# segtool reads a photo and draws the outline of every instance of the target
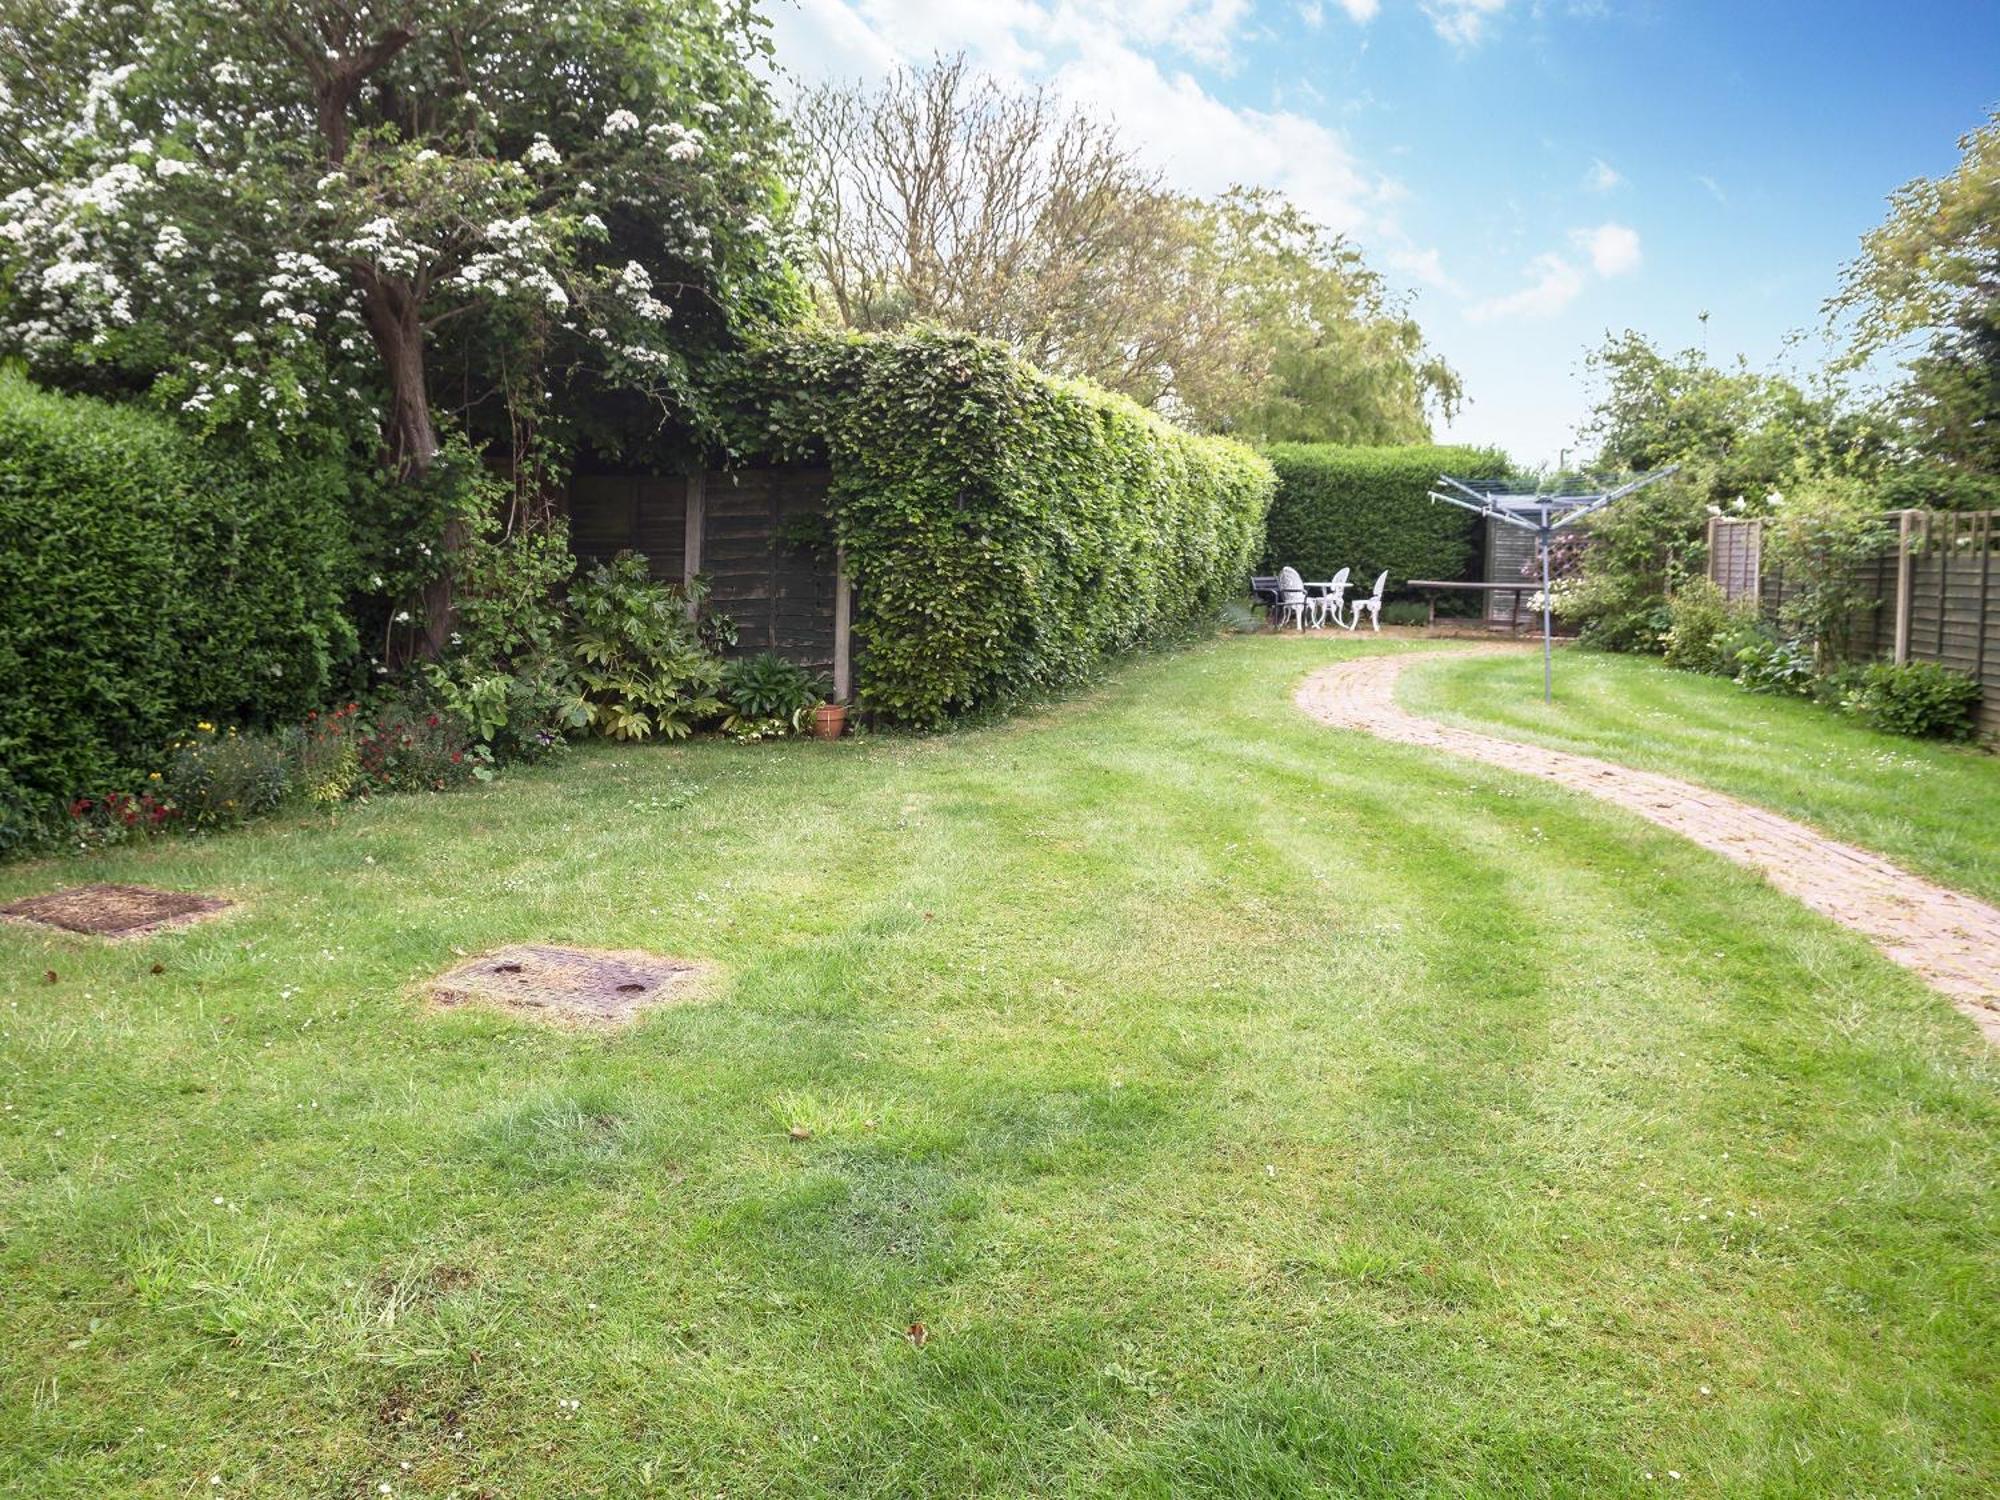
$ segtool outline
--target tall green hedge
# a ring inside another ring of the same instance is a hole
[[[968,336],[929,331],[897,336],[815,335],[780,342],[743,360],[733,397],[745,425],[735,441],[741,458],[821,458],[832,465],[832,526],[856,585],[857,685],[862,706],[896,722],[930,725],[974,707],[1075,679],[1107,654],[1170,634],[1214,613],[1240,593],[1260,540],[1274,480],[1269,465],[1240,444],[1185,433],[1120,397],[1043,374],[997,346]]]
[[[1472,514],[1425,498],[1442,472],[1463,478],[1498,478],[1509,472],[1505,455],[1494,450],[1457,446],[1348,447],[1326,444],[1278,444],[1265,451],[1279,479],[1262,558],[1268,571],[1290,564],[1310,579],[1322,579],[1347,566],[1357,586],[1368,587],[1379,570],[1388,569],[1392,589],[1413,578],[1455,580],[1469,576],[1479,561],[1479,519]]]
[[[144,411],[42,392],[15,372],[0,371],[0,684],[0,844],[61,799],[116,787],[144,768],[162,743],[201,720],[259,722],[292,716],[321,701],[333,662],[354,648],[343,610],[347,473],[335,462],[294,464],[272,473],[210,452],[165,420]]]

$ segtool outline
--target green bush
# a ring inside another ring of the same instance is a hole
[[[182,826],[200,832],[233,826],[278,809],[289,797],[296,760],[287,735],[257,732],[245,734],[203,722],[188,739],[173,744],[159,779],[150,784],[172,805]]]
[[[714,695],[721,664],[702,647],[689,614],[689,598],[685,590],[652,579],[644,556],[623,550],[612,561],[595,564],[569,594],[572,623],[570,651],[584,697],[581,718],[605,735],[622,740],[687,737],[698,723],[722,713],[723,705]]]
[[[0,371],[0,684],[0,851],[48,823],[47,812],[73,797],[135,782],[172,737],[197,719],[250,726],[295,719],[321,700],[334,662],[354,649],[345,614],[347,469],[335,460],[297,462],[274,471],[205,447],[164,420],[141,411],[38,391],[17,373]]]
[[[1482,522],[1469,512],[1426,498],[1441,474],[1480,479],[1502,478],[1509,470],[1505,456],[1493,450],[1451,446],[1345,447],[1328,444],[1275,444],[1265,452],[1279,478],[1262,555],[1265,571],[1290,564],[1309,579],[1327,579],[1341,567],[1351,568],[1353,581],[1365,588],[1379,571],[1388,570],[1392,588],[1415,578],[1457,580],[1470,577],[1479,563]]]
[[[1213,620],[1241,592],[1257,549],[1274,480],[1269,464],[1237,443],[1185,433],[1123,398],[1039,372],[992,343],[962,335],[925,331],[895,336],[805,336],[768,346],[738,364],[732,406],[741,414],[732,447],[745,459],[806,458],[830,462],[833,533],[858,588],[854,631],[860,706],[891,721],[932,726],[955,714],[1076,680],[1109,655]]]
[[[1842,709],[1877,730],[1920,738],[1969,739],[1975,734],[1981,695],[1980,685],[1968,675],[1934,662],[1910,662],[1901,664],[1878,663],[1859,670],[1841,698]]]
[[[1758,631],[1736,648],[1733,654],[1736,662],[1735,681],[1747,690],[1765,694],[1803,696],[1812,693],[1816,679],[1811,649],[1801,642],[1781,638],[1767,631]]]
[[[725,731],[740,738],[771,738],[796,733],[804,729],[815,707],[826,698],[822,685],[808,668],[767,651],[729,663],[722,672],[720,694],[730,711],[723,725]]]
[[[1735,653],[1749,643],[1744,632],[1754,619],[1754,612],[1745,605],[1731,603],[1712,580],[1700,575],[1687,581],[1668,603],[1669,625],[1663,637],[1666,664],[1680,669],[1711,675],[1734,676],[1739,665]]]

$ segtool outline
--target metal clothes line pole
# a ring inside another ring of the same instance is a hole
[[[1551,563],[1550,556],[1552,533],[1549,524],[1549,510],[1545,507],[1543,511],[1543,523],[1539,536],[1541,569],[1544,648],[1544,704],[1552,703],[1552,634]]]
[[[1535,533],[1541,561],[1545,703],[1553,703],[1552,547],[1555,531],[1575,526],[1613,502],[1677,473],[1678,464],[1638,477],[1612,489],[1592,494],[1516,493],[1498,489],[1481,490],[1449,475],[1439,475],[1439,486],[1428,491],[1428,499],[1472,512],[1492,523],[1507,525]],[[1559,504],[1564,512],[1559,520],[1554,516]]]

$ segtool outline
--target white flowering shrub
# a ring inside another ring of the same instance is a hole
[[[109,393],[147,392],[197,426],[279,443],[333,430],[377,444],[399,471],[426,467],[453,421],[478,438],[562,437],[594,395],[611,390],[642,397],[627,410],[698,416],[694,369],[742,328],[788,315],[797,302],[770,224],[779,219],[778,122],[753,66],[766,44],[748,5],[732,0],[589,0],[559,8],[526,3],[300,4],[247,14],[225,0],[183,0],[140,7],[63,7],[1,22],[0,137],[14,142],[0,185],[0,352],[20,355],[43,381]]]

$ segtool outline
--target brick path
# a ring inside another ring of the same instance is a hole
[[[1470,758],[1555,782],[1626,808],[1714,852],[1761,872],[1779,890],[1869,938],[1884,954],[1924,978],[1974,1020],[1990,1041],[2000,1044],[2000,909],[1925,880],[1868,851],[1837,841],[1789,819],[1688,782],[1576,754],[1524,744],[1419,718],[1393,701],[1395,681],[1406,668],[1463,651],[1359,657],[1319,670],[1302,683],[1295,700],[1304,711],[1327,724]]]

